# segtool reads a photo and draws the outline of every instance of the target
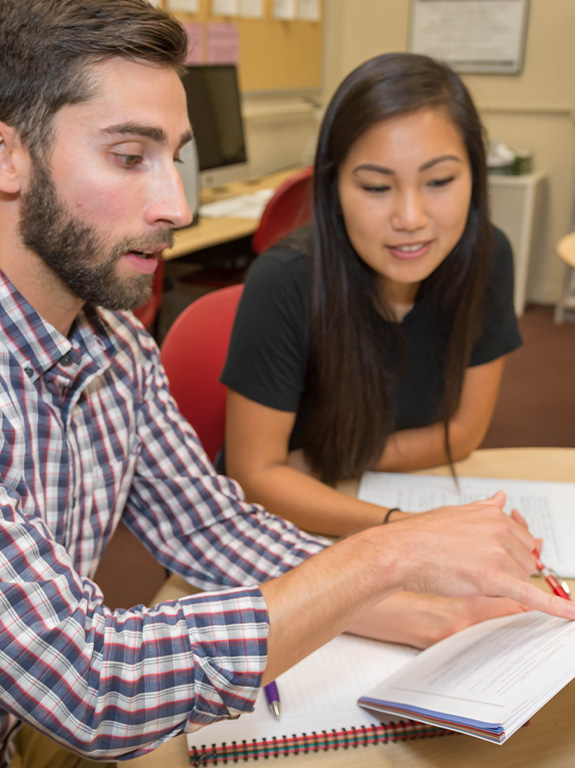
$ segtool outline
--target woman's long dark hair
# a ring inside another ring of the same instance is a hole
[[[419,293],[431,293],[434,309],[441,315],[447,338],[446,369],[441,417],[444,424],[447,459],[452,463],[446,425],[460,402],[464,374],[480,329],[482,301],[488,277],[490,254],[490,227],[487,194],[487,176],[483,128],[471,98],[459,77],[443,64],[425,56],[397,52],[372,58],[355,70],[340,85],[328,107],[320,131],[314,171],[314,209],[312,243],[311,324],[309,382],[313,403],[305,440],[305,452],[312,465],[325,482],[358,475],[381,456],[388,436],[394,428],[389,389],[390,376],[382,357],[379,315],[392,318],[372,269],[357,255],[347,236],[338,196],[338,171],[352,145],[374,124],[423,108],[443,108],[458,129],[466,147],[472,172],[472,193],[467,222],[461,239],[444,261],[422,284]]]

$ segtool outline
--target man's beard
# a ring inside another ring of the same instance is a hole
[[[20,233],[24,244],[38,255],[66,285],[74,295],[85,302],[115,310],[137,308],[151,296],[152,275],[137,273],[130,277],[120,278],[117,273],[118,260],[126,252],[148,250],[172,240],[172,234],[165,230],[147,238],[127,238],[110,248],[105,245],[103,238],[95,228],[74,217],[64,203],[59,199],[52,176],[42,160],[35,158],[29,189],[22,198]],[[106,252],[108,257],[101,261]]]

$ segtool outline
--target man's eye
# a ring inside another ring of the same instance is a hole
[[[143,157],[141,155],[127,154],[116,154],[116,156],[121,163],[126,167],[130,168],[139,165],[143,161]]]

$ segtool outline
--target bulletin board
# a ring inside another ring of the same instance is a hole
[[[320,6],[320,21],[310,21],[298,19],[284,20],[272,18],[272,0],[264,0],[264,13],[262,19],[217,16],[212,14],[212,0],[198,0],[198,11],[194,13],[175,11],[174,15],[184,23],[198,23],[205,26],[212,23],[233,25],[239,32],[239,61],[238,70],[241,92],[305,91],[319,89],[322,84],[322,37],[323,1]],[[157,5],[167,8],[166,0],[158,0]]]

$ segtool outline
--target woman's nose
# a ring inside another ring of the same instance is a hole
[[[395,229],[407,232],[414,232],[424,227],[427,223],[427,216],[423,200],[421,195],[418,191],[412,190],[399,193],[396,198],[394,211],[392,218],[392,224]]]

